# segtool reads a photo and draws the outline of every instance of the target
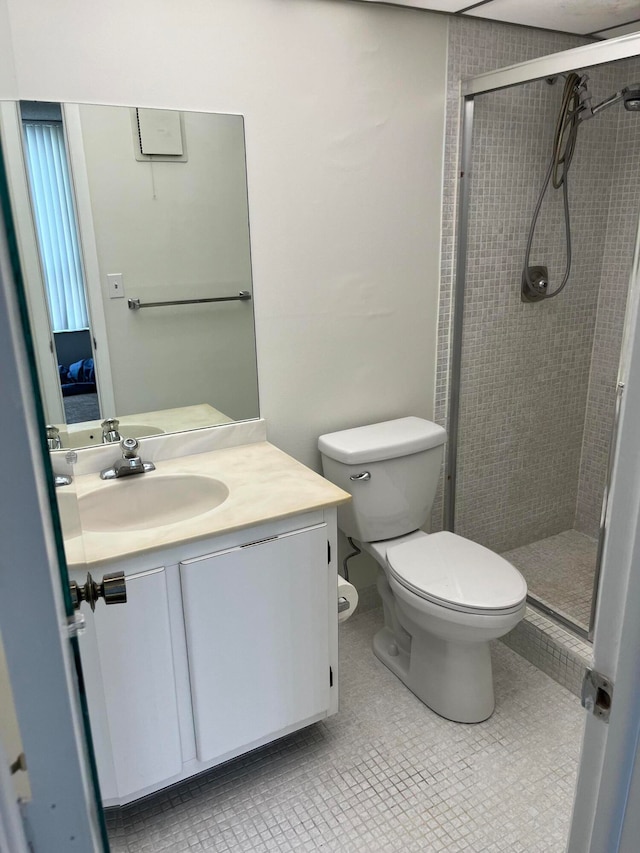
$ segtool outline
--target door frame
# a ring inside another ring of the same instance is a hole
[[[18,102],[0,101],[0,129],[14,214],[21,262],[25,271],[24,282],[32,327],[34,348],[39,371],[39,388],[44,402],[48,422],[65,424],[66,420],[46,291],[25,160],[22,121]],[[61,108],[65,141],[83,275],[84,289],[97,381],[97,393],[102,417],[114,416],[116,408],[105,314],[102,298],[100,271],[82,137],[79,104],[62,104]]]
[[[636,852],[639,838],[631,832],[631,827],[637,826],[640,807],[640,669],[637,664],[640,645],[640,444],[638,426],[640,420],[640,221],[637,232],[618,385],[621,397],[609,497],[606,506],[605,528],[593,647],[593,668],[614,683],[610,721],[607,725],[590,713],[586,719],[568,851],[572,853]]]
[[[4,153],[13,214],[16,226],[18,248],[25,281],[25,294],[30,315],[33,344],[38,370],[40,392],[44,405],[48,423],[59,424],[66,421],[53,335],[39,248],[35,228],[24,156],[21,122],[18,103],[14,101],[0,101],[0,140]]]
[[[90,322],[101,414],[101,418],[116,417],[117,412],[115,398],[105,311],[103,302],[101,274],[83,139],[80,109],[80,104],[61,103],[66,146],[72,185],[76,219],[83,263],[85,293]]]
[[[31,787],[31,799],[21,805],[27,838],[36,853],[76,850],[80,853],[108,850],[97,786],[91,764],[92,747],[83,716],[83,705],[78,684],[81,673],[76,640],[69,637],[70,598],[64,599],[61,578],[67,572],[59,520],[53,517],[55,502],[52,472],[42,428],[42,404],[35,391],[37,384],[25,302],[17,297],[21,277],[3,164],[0,156],[0,385],[4,397],[0,409],[0,441],[3,448],[0,524],[0,627]],[[15,808],[6,813],[3,798],[1,816],[14,821]]]

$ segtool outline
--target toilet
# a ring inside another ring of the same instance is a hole
[[[486,720],[495,710],[490,642],[512,630],[525,615],[527,588],[524,578],[514,566],[487,548],[450,532],[427,534],[420,529],[428,518],[438,485],[446,433],[441,426],[417,417],[408,417],[322,435],[319,444],[325,478],[352,494],[352,501],[338,508],[338,526],[348,536],[359,541],[380,565],[377,583],[384,609],[384,627],[374,636],[373,653],[419,698],[436,713],[452,721],[471,723]]]

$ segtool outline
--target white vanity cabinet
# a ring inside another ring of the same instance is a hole
[[[99,601],[94,614],[86,613],[87,630],[79,639],[101,790],[105,805],[123,804],[172,784],[330,715],[338,710],[337,665],[337,592],[335,507],[331,507],[163,549],[153,554],[139,555],[91,571],[97,582],[104,571],[125,570],[128,603],[108,607]]]
[[[165,567],[127,575],[127,605],[105,606],[99,601],[94,613],[86,616],[86,630],[79,640],[102,797],[106,802],[127,798],[134,793],[180,773],[182,762],[166,575]]]
[[[248,748],[328,710],[331,677],[329,657],[329,606],[327,582],[327,542],[326,523],[309,529],[290,532],[182,562],[180,569],[197,757],[202,762],[223,758],[244,746]]]

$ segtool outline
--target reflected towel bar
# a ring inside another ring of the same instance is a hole
[[[238,295],[222,297],[197,299],[180,300],[157,302],[141,303],[139,299],[128,299],[128,308],[132,310],[138,310],[142,308],[192,304],[209,303],[236,301],[243,301],[251,299],[251,292],[246,291],[240,291]]]

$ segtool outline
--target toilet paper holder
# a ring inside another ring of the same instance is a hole
[[[358,594],[356,588],[339,576],[338,578],[337,601],[337,616],[338,622],[344,622],[352,616],[358,604]]]

